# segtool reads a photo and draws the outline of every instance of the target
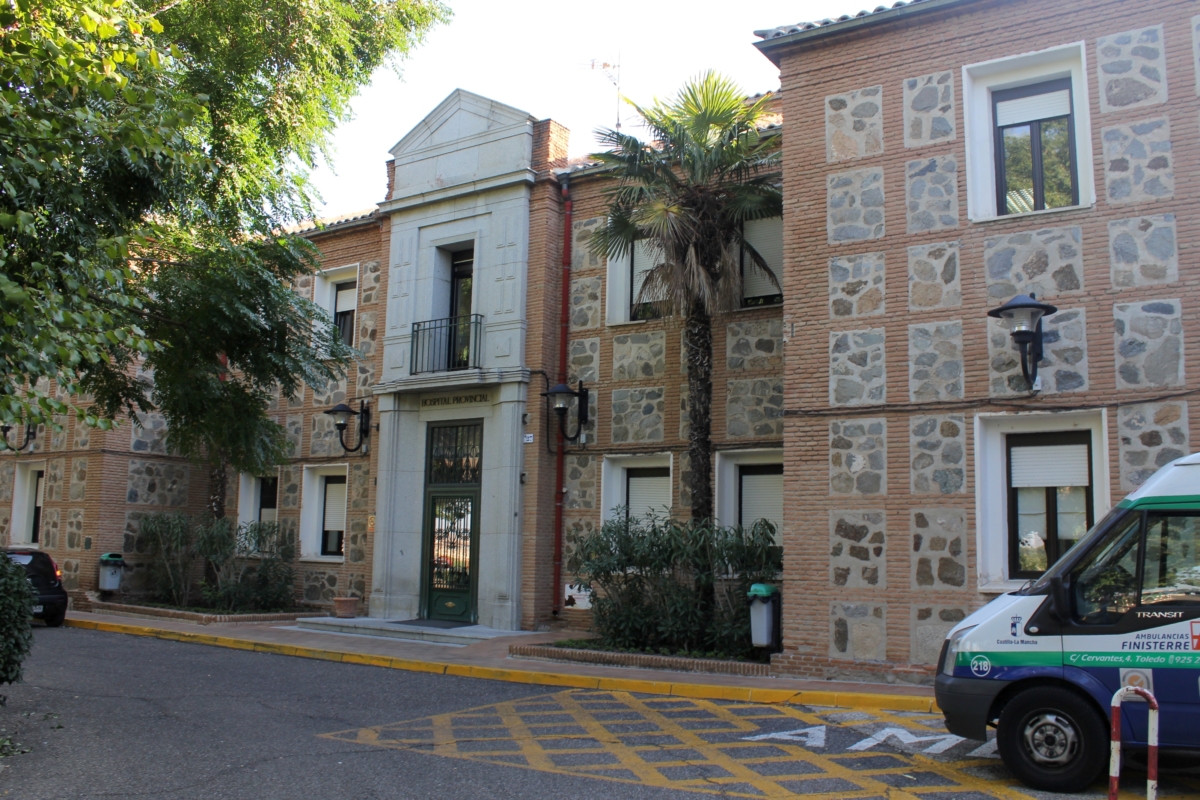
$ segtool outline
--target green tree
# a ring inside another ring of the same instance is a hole
[[[107,426],[120,414],[161,410],[176,451],[211,465],[210,509],[223,515],[226,468],[260,472],[288,455],[284,433],[266,414],[276,390],[290,397],[302,382],[317,386],[340,379],[353,354],[335,334],[328,314],[290,290],[296,279],[317,269],[317,251],[308,241],[282,230],[312,212],[307,172],[326,151],[332,130],[347,116],[351,99],[381,64],[394,64],[448,13],[434,0],[176,0],[148,10],[118,0],[0,0],[0,369],[0,423],[45,424],[72,408],[49,392],[49,380],[72,395],[88,395],[94,402],[75,402],[75,412],[89,424]]]
[[[742,237],[744,222],[782,214],[778,142],[758,130],[770,98],[748,103],[745,93],[728,79],[710,71],[688,82],[674,98],[645,107],[633,104],[649,133],[648,141],[610,128],[599,131],[599,138],[609,149],[591,156],[608,167],[616,183],[608,192],[608,222],[594,237],[595,245],[611,258],[630,253],[635,241],[643,240],[657,265],[649,272],[635,301],[653,303],[661,313],[672,313],[682,319],[688,374],[692,516],[697,522],[713,518],[711,443],[712,362],[712,323],[716,314],[740,307],[742,294],[741,255],[743,251],[779,286],[777,278],[759,253]]]
[[[17,683],[22,677],[22,665],[32,646],[31,620],[35,596],[24,567],[11,560],[5,553],[0,552],[0,685]],[[4,704],[6,698],[0,694],[0,705]]]

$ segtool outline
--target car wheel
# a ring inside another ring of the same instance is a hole
[[[1109,748],[1108,725],[1092,704],[1072,691],[1044,686],[1025,690],[1010,700],[1000,715],[996,738],[998,750],[1005,765],[1020,781],[1035,789],[1056,792],[1079,792],[1089,787],[1099,776],[1104,767]]]
[[[63,612],[50,616],[45,617],[43,621],[49,627],[60,627],[65,623],[66,613],[64,610]]]

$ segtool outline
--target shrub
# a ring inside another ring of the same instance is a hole
[[[23,566],[12,561],[6,554],[0,553],[0,685],[16,683],[21,679],[24,659],[30,651],[32,643],[31,621],[34,602],[34,593]],[[0,694],[0,705],[4,704],[6,698]]]
[[[750,641],[748,591],[753,583],[776,581],[781,569],[781,552],[774,544],[774,527],[763,519],[747,529],[673,520],[653,515],[627,521],[621,508],[597,530],[572,538],[568,568],[582,587],[592,592],[593,625],[605,646],[655,652],[706,652],[728,657],[744,657],[754,652]]]
[[[234,527],[228,519],[222,519],[204,527],[199,538],[201,555],[207,559],[216,577],[215,583],[204,583],[203,592],[206,600],[215,607],[230,610],[277,610],[289,608],[293,605],[295,547],[293,537],[283,532],[276,523],[251,523]]]
[[[140,520],[140,532],[146,537],[152,557],[149,575],[155,595],[160,599],[178,606],[186,606],[191,598],[198,552],[197,527],[185,513],[147,515]]]

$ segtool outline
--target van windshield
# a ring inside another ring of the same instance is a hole
[[[1097,538],[1110,530],[1119,519],[1125,516],[1127,509],[1118,506],[1113,508],[1085,534],[1071,550],[1048,569],[1031,585],[1025,588],[1020,594],[1035,594],[1047,587],[1054,576],[1065,576],[1066,572],[1080,560],[1091,548]]]

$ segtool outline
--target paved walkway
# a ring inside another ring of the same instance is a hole
[[[349,634],[302,630],[290,623],[203,625],[180,620],[140,618],[94,613],[75,613],[66,620],[69,626],[217,646],[398,669],[531,684],[773,704],[796,704],[898,711],[936,711],[931,687],[776,678],[756,678],[518,659],[508,657],[509,644],[551,643],[570,635],[561,631],[498,637],[463,646]]]

